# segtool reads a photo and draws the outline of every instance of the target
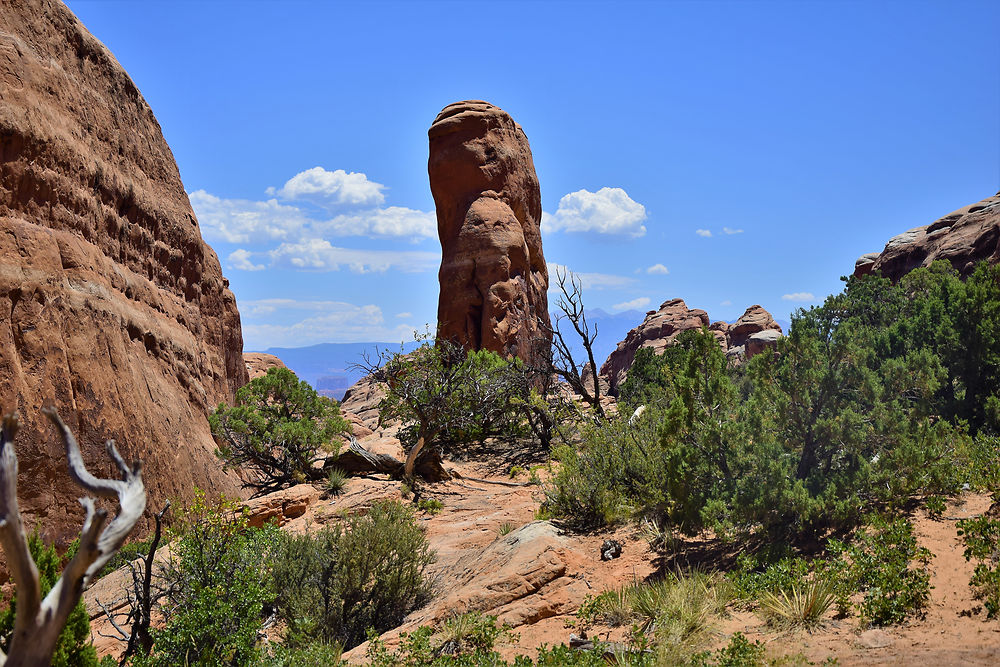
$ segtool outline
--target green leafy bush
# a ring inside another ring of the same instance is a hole
[[[279,533],[275,527],[251,528],[237,503],[224,501],[214,507],[208,503],[203,492],[198,491],[193,503],[174,522],[168,560],[161,573],[165,596],[158,607],[164,621],[162,626],[153,630],[154,646],[151,656],[136,656],[133,665],[162,667],[187,664],[214,667],[254,664],[259,657],[257,638],[263,623],[263,608],[274,598],[267,574],[267,560]]]
[[[918,546],[912,531],[912,525],[905,517],[889,521],[875,518],[871,527],[860,529],[855,535],[854,542],[846,546],[834,540],[830,541],[830,551],[838,557],[839,562],[833,566],[830,576],[840,581],[841,591],[863,591],[863,598],[857,608],[864,624],[878,626],[898,624],[912,616],[923,617],[930,597],[930,576],[928,564],[933,555],[928,549]]]
[[[989,618],[995,618],[1000,612],[1000,520],[986,516],[960,520],[957,525],[959,534],[965,544],[964,556],[967,561],[974,559],[978,560],[970,583],[976,598],[983,601]]]
[[[365,515],[351,518],[345,528],[337,526],[322,529],[314,534],[298,535],[283,534],[274,550],[272,571],[278,614],[287,622],[289,642],[294,645],[306,645],[313,641],[336,642],[348,649],[364,641],[368,628],[382,632],[398,625],[407,613],[424,602],[429,594],[429,585],[424,576],[425,569],[434,559],[422,530],[414,521],[412,510],[396,502],[380,502]]]
[[[91,642],[89,618],[82,599],[72,610],[57,641],[51,664],[55,667],[96,667],[98,663],[95,650]],[[61,575],[64,562],[58,555],[54,547],[45,544],[36,531],[27,538],[29,551],[38,568],[42,599],[47,595]],[[7,652],[9,646],[10,636],[14,628],[17,598],[16,593],[5,610],[0,611],[0,648]]]
[[[312,467],[319,451],[334,452],[338,444],[331,442],[338,433],[349,432],[349,424],[340,417],[338,403],[319,394],[307,383],[300,380],[288,368],[270,368],[265,375],[255,379],[237,391],[235,406],[220,405],[208,418],[218,446],[217,454],[227,466],[236,469],[244,479],[244,485],[259,494],[265,493],[309,480],[322,481],[323,471]]]

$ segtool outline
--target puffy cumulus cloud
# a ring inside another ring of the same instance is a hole
[[[618,289],[630,286],[637,281],[632,277],[600,273],[579,273],[573,272],[565,265],[549,262],[547,266],[549,274],[549,286],[550,292],[557,291],[557,274],[567,274],[571,273],[580,281],[582,289]]]
[[[267,268],[262,264],[254,264],[251,260],[252,253],[244,249],[238,249],[229,254],[228,260],[230,267],[237,270],[252,271],[258,271]]]
[[[299,173],[289,179],[281,189],[268,188],[268,194],[275,194],[287,200],[303,199],[323,205],[349,206],[377,206],[384,203],[385,198],[382,191],[386,186],[368,179],[366,174],[358,172],[347,172],[342,169],[330,171],[318,166]]]
[[[266,349],[272,347],[298,347],[324,342],[366,342],[370,341],[401,342],[413,339],[414,327],[403,324],[392,326],[386,326],[381,308],[375,305],[355,305],[350,303],[333,301],[300,301],[285,299],[271,299],[245,302],[240,306],[246,310],[246,317],[242,327],[246,349]],[[257,322],[253,319],[257,316],[266,316],[266,322]]]
[[[631,199],[623,189],[605,187],[594,193],[584,189],[565,195],[560,200],[557,210],[554,214],[543,213],[542,224],[549,231],[586,232],[626,236],[636,238],[646,235],[646,227],[641,224],[647,217],[645,207]]]
[[[413,314],[410,312],[400,312],[402,313],[397,313],[395,317],[401,319],[408,319],[413,317]]]
[[[214,242],[244,243],[279,240],[293,237],[310,221],[298,207],[280,204],[277,200],[255,201],[235,199],[222,199],[203,190],[198,190],[189,194],[189,199],[201,225],[204,236]]]
[[[815,301],[815,297],[812,293],[806,292],[797,292],[795,293],[790,293],[782,295],[781,299],[783,300],[795,302],[810,302]]]
[[[727,227],[723,227],[723,232],[727,235],[732,235],[744,233],[744,229],[739,229]]]
[[[646,297],[640,297],[638,298],[613,305],[612,308],[617,311],[641,309],[645,308],[650,302],[650,298]]]
[[[292,243],[284,243],[268,253],[273,266],[284,268],[313,271],[338,271],[343,266],[356,273],[384,272],[391,269],[407,272],[424,272],[434,269],[440,261],[440,253],[416,251],[370,250],[350,249],[334,246],[326,239],[310,238]]]
[[[651,266],[646,269],[646,273],[652,275],[666,275],[670,273],[667,267],[661,263],[658,263]]]
[[[695,229],[695,233],[699,236],[707,238],[712,237],[712,232],[707,229]]]
[[[315,223],[314,230],[324,235],[339,236],[365,236],[375,238],[408,238],[414,242],[427,238],[436,238],[437,234],[436,218],[434,213],[402,207],[391,206],[383,209],[375,209],[340,215],[328,221]]]

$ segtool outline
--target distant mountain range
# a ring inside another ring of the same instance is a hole
[[[278,357],[303,380],[307,381],[321,393],[339,400],[350,386],[362,377],[362,373],[351,366],[361,361],[364,353],[374,356],[377,350],[411,352],[418,344],[411,341],[401,346],[397,343],[372,342],[352,343],[326,343],[296,348],[269,348],[262,351]],[[595,359],[600,366],[629,331],[640,324],[646,313],[634,309],[611,314],[599,308],[586,311],[588,322],[592,328],[596,327],[597,335],[594,344]],[[580,364],[586,358],[583,347],[574,333],[573,337],[567,336],[574,356]],[[784,320],[776,320],[786,334],[790,323]],[[564,328],[565,334],[573,333],[568,322]]]

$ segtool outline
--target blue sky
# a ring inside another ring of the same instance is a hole
[[[781,319],[837,290],[860,254],[881,249],[889,237],[997,192],[1000,182],[1000,2],[788,2],[530,3],[138,2],[74,0],[67,3],[128,70],[156,114],[171,147],[207,240],[218,253],[240,306],[246,349],[410,338],[409,331],[435,322],[439,252],[426,169],[428,127],[441,107],[461,99],[486,99],[511,113],[529,137],[542,190],[545,259],[583,275],[588,308],[645,310],[677,296],[716,319],[732,320],[756,302]]]

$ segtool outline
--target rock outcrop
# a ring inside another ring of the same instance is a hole
[[[439,279],[438,335],[471,349],[488,349],[501,354],[531,359],[537,349],[550,343],[547,297],[548,275],[540,237],[541,205],[539,186],[528,141],[521,127],[504,111],[484,101],[465,101],[449,105],[440,112],[429,129],[430,152],[428,166],[431,189],[435,201],[442,256]]]
[[[611,393],[617,396],[618,390],[634,360],[636,352],[641,348],[652,348],[656,354],[661,354],[665,348],[675,343],[677,336],[683,331],[705,327],[715,336],[724,352],[736,361],[751,357],[769,346],[773,346],[781,335],[781,328],[768,311],[756,304],[748,308],[733,325],[719,320],[710,324],[707,312],[700,309],[689,309],[681,298],[665,301],[657,311],[648,311],[642,323],[630,331],[609,356],[600,369],[599,375],[606,379]]]
[[[270,368],[288,368],[281,359],[274,355],[263,353],[243,353],[244,364],[248,373],[249,381],[264,376]]]
[[[0,406],[20,413],[23,425],[17,441],[20,462],[19,497],[26,521],[62,543],[78,532],[83,513],[67,475],[61,443],[39,409],[53,403],[80,440],[85,460],[98,472],[108,465],[102,442],[114,437],[125,459],[141,459],[151,507],[158,507],[169,497],[183,502],[197,486],[213,492],[237,493],[236,483],[217,463],[206,415],[220,401],[232,401],[236,389],[246,382],[239,313],[215,253],[204,243],[173,158],[152,111],[122,67],[61,2],[0,0],[0,310],[6,317],[0,332]]]
[[[894,282],[913,269],[928,265],[937,260],[947,260],[963,275],[969,275],[977,262],[984,260],[994,263],[1000,262],[1000,192],[993,196],[955,211],[928,225],[911,229],[890,239],[881,253],[869,253],[857,259],[854,275],[861,276],[876,271]]]

